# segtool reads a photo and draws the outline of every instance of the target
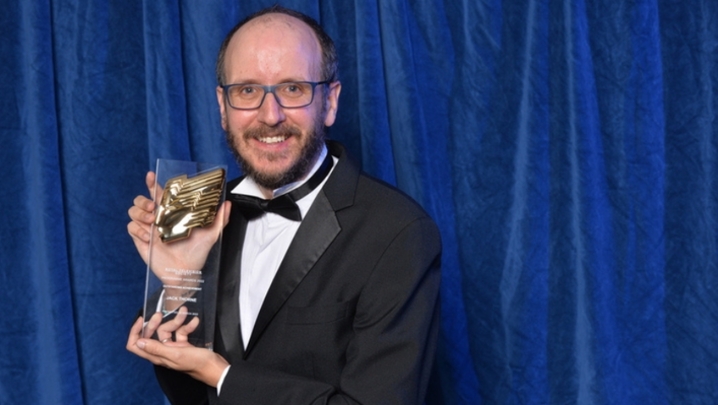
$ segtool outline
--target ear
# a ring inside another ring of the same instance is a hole
[[[326,108],[325,109],[326,113],[325,114],[324,125],[329,128],[335,121],[338,108],[338,103],[339,97],[341,90],[341,84],[338,80],[329,84],[328,87],[329,88],[325,103]]]
[[[228,129],[227,123],[226,108],[223,88],[217,85],[216,90],[217,100],[219,108],[221,119],[221,123],[222,127],[226,132]]]

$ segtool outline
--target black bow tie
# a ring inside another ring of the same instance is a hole
[[[238,208],[248,221],[262,215],[266,212],[270,212],[278,214],[288,219],[301,222],[302,218],[300,210],[296,203],[316,188],[327,176],[333,164],[332,157],[328,153],[319,168],[311,178],[301,186],[291,192],[269,200],[251,196],[239,194],[230,194],[229,198],[233,205],[237,210]]]

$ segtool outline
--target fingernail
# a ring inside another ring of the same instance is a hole
[[[141,349],[144,349],[146,344],[144,340],[139,340],[136,345]]]

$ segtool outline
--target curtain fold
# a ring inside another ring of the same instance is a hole
[[[51,25],[47,23],[52,13],[47,3],[36,2],[7,6],[0,17],[1,35],[0,54],[14,56],[3,60],[4,67],[0,72],[0,86],[4,95],[0,100],[2,143],[0,158],[6,168],[2,204],[4,219],[0,231],[1,283],[3,290],[0,300],[0,329],[4,332],[0,359],[0,403],[78,403],[82,401],[79,354],[76,345],[76,318],[74,314],[66,233],[65,204],[59,167],[61,160],[56,104]],[[25,74],[14,76],[10,73],[19,71]]]
[[[662,46],[661,59],[663,63],[666,135],[664,160],[666,169],[664,254],[666,267],[663,278],[666,299],[662,307],[665,315],[668,356],[665,361],[665,373],[673,388],[666,393],[673,404],[680,402],[702,404],[715,403],[718,392],[716,387],[718,342],[716,315],[718,275],[717,224],[718,213],[716,180],[717,176],[718,130],[716,123],[718,80],[717,28],[718,8],[711,2],[699,2],[690,8],[677,1],[660,1],[659,15],[662,28],[660,38]]]
[[[329,136],[344,143],[367,172],[397,186],[418,201],[440,225],[444,249],[441,340],[426,404],[712,404],[718,402],[718,227],[716,99],[718,83],[718,3],[708,0],[568,1],[447,0],[353,1],[294,0],[281,3],[315,17],[336,41],[342,85],[339,114]],[[226,147],[216,103],[215,58],[224,35],[239,20],[274,0],[143,2],[72,0],[25,2],[0,0],[0,159],[8,167],[0,203],[6,216],[0,228],[0,279],[5,292],[0,300],[0,404],[162,404],[164,400],[149,364],[124,350],[128,330],[142,304],[146,269],[125,232],[133,196],[146,193],[143,176],[162,158],[227,164],[230,178],[240,174]]]

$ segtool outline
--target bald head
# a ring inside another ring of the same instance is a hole
[[[227,49],[237,35],[247,33],[245,29],[258,33],[269,34],[272,27],[281,27],[286,39],[295,34],[301,36],[302,40],[307,41],[306,33],[310,33],[313,38],[312,42],[318,46],[319,75],[315,81],[337,81],[337,59],[334,44],[332,40],[315,20],[308,16],[290,9],[279,6],[274,6],[262,10],[248,17],[236,25],[225,38],[221,46],[217,60],[216,69],[217,82],[220,86],[230,83],[227,74]]]
[[[265,83],[269,84],[293,81],[321,81],[321,51],[320,46],[313,32],[307,25],[293,17],[282,14],[270,13],[253,19],[239,29],[230,40],[225,53],[223,74],[228,83]]]

